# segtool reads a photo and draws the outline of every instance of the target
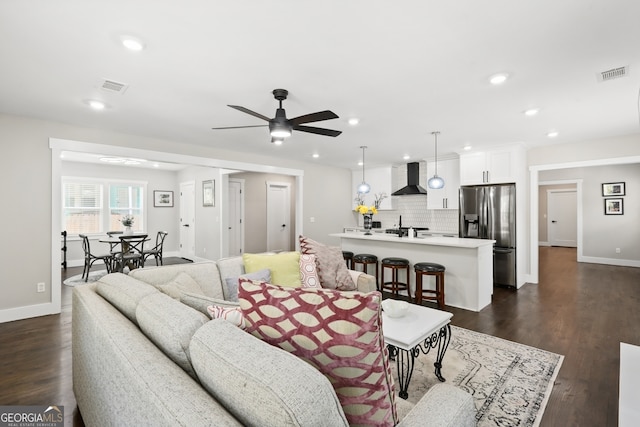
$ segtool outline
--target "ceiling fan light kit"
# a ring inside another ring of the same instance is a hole
[[[267,121],[269,125],[256,125],[212,128],[215,130],[222,129],[232,129],[256,127],[268,126],[272,138],[271,142],[277,145],[281,144],[284,138],[290,137],[293,130],[327,136],[336,137],[342,133],[341,131],[309,126],[302,126],[306,123],[321,121],[339,118],[336,114],[331,111],[327,110],[296,117],[291,119],[287,119],[285,110],[282,107],[282,101],[286,99],[288,95],[288,91],[284,89],[275,89],[272,92],[279,105],[274,118],[270,118],[241,106],[233,105],[227,105],[237,110],[261,119]]]
[[[435,139],[435,165],[434,176],[428,179],[427,184],[428,188],[435,189],[439,189],[443,188],[445,184],[444,179],[437,174],[437,135],[441,132],[435,131],[431,133],[433,134]]]

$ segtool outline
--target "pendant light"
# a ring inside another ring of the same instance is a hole
[[[444,179],[438,176],[437,171],[437,135],[441,132],[436,131],[431,133],[434,135],[435,141],[435,171],[434,176],[428,179],[427,184],[429,188],[434,189],[439,189],[443,188],[445,184]]]
[[[363,152],[362,157],[362,182],[357,188],[357,192],[362,194],[366,194],[369,193],[370,189],[370,185],[365,181],[365,150],[368,146],[362,146],[359,148],[361,148]]]

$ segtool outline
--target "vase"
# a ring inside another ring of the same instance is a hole
[[[371,235],[372,221],[372,214],[364,214],[363,217],[365,231],[365,235]]]
[[[125,235],[129,235],[133,234],[133,231],[131,226],[125,226],[125,229],[123,233]]]

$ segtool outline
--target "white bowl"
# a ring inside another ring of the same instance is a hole
[[[409,306],[408,302],[390,299],[387,299],[382,302],[382,308],[385,313],[390,317],[394,318],[398,318],[404,316],[408,310]]]

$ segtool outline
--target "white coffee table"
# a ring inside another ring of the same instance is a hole
[[[451,336],[450,320],[454,314],[413,304],[409,304],[408,312],[403,316],[398,318],[390,317],[383,312],[383,328],[384,340],[388,347],[391,359],[396,361],[400,391],[399,396],[405,400],[408,396],[407,392],[413,371],[415,358],[421,353],[427,354],[433,348],[437,348],[437,356],[434,364],[436,377],[441,381],[445,381],[441,374],[442,361],[449,344]]]

